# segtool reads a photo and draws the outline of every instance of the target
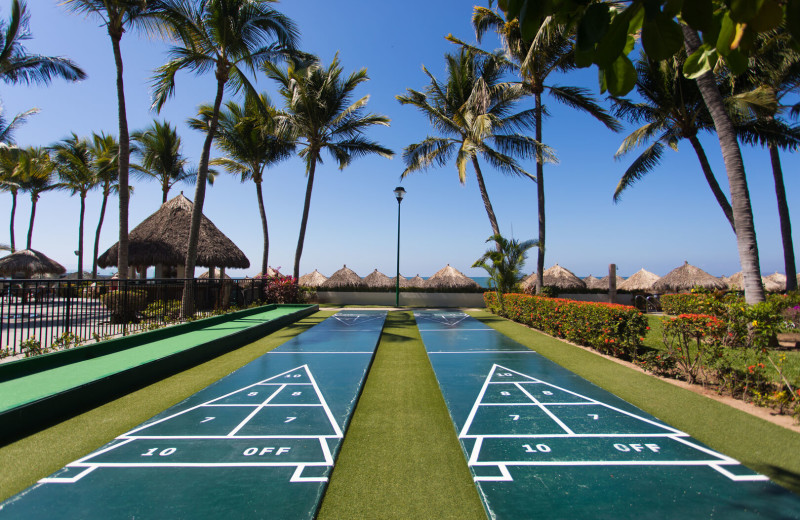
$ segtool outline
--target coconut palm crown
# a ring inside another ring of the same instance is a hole
[[[211,145],[217,129],[218,115],[226,88],[236,93],[242,89],[249,93],[256,93],[246,73],[255,74],[258,67],[295,52],[298,36],[294,22],[267,5],[273,0],[204,0],[198,3],[185,0],[164,0],[159,7],[159,21],[162,31],[177,43],[168,51],[169,61],[157,69],[154,79],[153,108],[160,111],[167,99],[174,94],[176,75],[181,70],[202,74],[213,71],[217,82],[216,94],[198,169],[185,267],[186,277],[193,278],[209,165]],[[190,295],[191,286],[187,285],[184,292],[183,307],[185,313],[192,314]]]
[[[271,64],[264,65],[266,75],[278,83],[280,95],[285,99],[286,113],[283,123],[287,125],[296,138],[300,156],[306,164],[307,185],[304,206],[293,271],[293,276],[298,279],[305,234],[307,225],[314,178],[317,164],[322,162],[322,151],[327,150],[337,163],[340,170],[346,168],[355,158],[375,154],[389,158],[395,155],[393,151],[365,137],[366,130],[376,125],[389,126],[389,118],[380,114],[364,113],[369,96],[365,96],[353,101],[354,90],[369,79],[365,68],[345,76],[337,54],[327,69],[317,62],[306,63],[291,62],[285,69]]]
[[[85,72],[69,59],[61,57],[51,57],[32,54],[28,54],[21,42],[31,38],[29,27],[30,23],[30,14],[25,3],[20,0],[11,0],[11,14],[8,21],[0,20],[0,32],[3,42],[0,52],[0,78],[5,82],[11,84],[23,83],[27,85],[31,83],[45,85],[49,84],[53,78],[59,77],[71,81],[78,81],[86,78]]]
[[[503,59],[498,55],[479,55],[468,49],[461,49],[458,54],[446,54],[447,79],[441,83],[426,67],[422,67],[430,82],[423,93],[409,88],[406,95],[395,96],[401,104],[414,106],[428,118],[432,126],[440,135],[426,137],[423,141],[409,145],[404,149],[403,156],[406,167],[402,177],[416,171],[423,171],[432,166],[444,166],[454,157],[460,183],[466,183],[467,164],[472,164],[494,236],[501,234],[486,188],[478,157],[483,158],[490,166],[505,174],[522,176],[535,180],[534,176],[523,169],[515,158],[532,158],[539,150],[547,160],[556,161],[549,150],[534,139],[516,132],[532,128],[533,112],[529,110],[514,112],[515,104],[525,93],[521,86],[500,81],[504,70]]]

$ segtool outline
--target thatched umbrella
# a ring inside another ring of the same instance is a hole
[[[617,289],[632,292],[650,291],[653,284],[661,278],[659,276],[642,268],[637,272],[622,283],[618,283]]]
[[[46,273],[59,274],[63,274],[67,271],[62,265],[46,256],[42,253],[31,249],[26,249],[17,251],[0,259],[0,275],[5,276],[12,277],[18,274],[22,274],[24,278],[29,278],[34,274],[42,274]]]
[[[426,287],[442,289],[476,289],[480,288],[479,284],[459,271],[447,264],[448,265],[438,271],[425,282]]]
[[[221,269],[213,268],[214,271],[210,270],[203,273],[197,278],[202,279],[208,279],[213,272],[213,279],[219,279],[223,273]],[[224,276],[225,279],[230,279],[232,278],[225,273]]]
[[[390,288],[395,287],[396,281],[392,278],[391,278],[375,269],[373,272],[364,278],[364,282],[368,287],[373,288]]]
[[[699,268],[691,265],[686,262],[683,265],[673,270],[653,284],[652,290],[657,293],[685,291],[697,286],[709,289],[715,289],[724,290],[728,288],[727,284],[720,279],[711,275]]]
[[[602,280],[595,277],[591,275],[583,279],[587,289],[608,289],[608,284],[606,280],[605,286]]]
[[[608,275],[601,278],[600,279],[601,284],[603,289],[608,289],[609,287],[609,277]],[[625,278],[618,276],[616,276],[616,287],[619,288],[620,284],[622,284],[625,280]]]
[[[405,277],[401,275],[400,274],[399,281],[399,285],[401,288],[405,288],[410,286],[409,284],[409,280]],[[397,276],[390,278],[391,286],[392,287],[396,287],[397,283]]]
[[[584,282],[570,271],[556,264],[543,272],[543,286],[555,287],[560,290],[581,289],[585,289],[586,285]]]
[[[522,280],[520,284],[523,290],[530,291],[534,287],[536,283],[537,273],[533,272]]]
[[[728,289],[736,291],[743,291],[743,272],[740,271],[729,277],[723,277],[722,279],[724,283],[728,286]],[[761,279],[762,281],[762,285],[766,286],[767,281],[762,275]]]
[[[325,282],[321,284],[320,288],[353,288],[366,287],[365,282],[353,271],[344,265],[343,268],[337,271],[329,278]]]
[[[771,292],[781,292],[786,290],[787,281],[787,277],[780,273],[776,272],[773,274],[763,278],[764,282],[764,287],[766,291]]]
[[[418,274],[412,278],[407,280],[406,285],[408,287],[421,288],[425,287],[426,281]],[[403,285],[403,278],[401,275],[401,288]]]
[[[193,203],[181,194],[161,205],[158,210],[129,232],[129,266],[149,266],[154,265],[183,266],[186,260]],[[250,263],[242,251],[207,218],[202,215],[197,250],[196,265],[206,267],[249,268]],[[118,242],[110,248],[98,258],[98,266],[103,267],[117,266]]]
[[[305,274],[300,277],[298,282],[300,286],[309,287],[318,287],[322,285],[328,278],[323,275],[316,269],[311,273]]]

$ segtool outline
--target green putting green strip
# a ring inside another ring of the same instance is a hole
[[[201,344],[229,335],[298,311],[295,307],[277,307],[263,312],[220,323],[216,323],[204,328],[94,358],[49,369],[22,377],[0,382],[0,413],[69,390],[73,388],[176,353],[191,349]]]

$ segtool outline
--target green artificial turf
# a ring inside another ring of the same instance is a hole
[[[13,443],[0,448],[0,500],[4,500],[30,486],[40,479],[95,450],[116,437],[248,363],[333,314],[332,312],[319,312],[272,333],[257,341],[115,400]]]
[[[733,408],[722,403],[629,368],[590,352],[547,336],[527,327],[493,315],[486,311],[476,311],[468,313],[513,339],[529,347],[565,368],[598,385],[665,422],[685,432],[714,449],[734,458],[795,492],[800,494],[800,434]]]
[[[116,352],[52,368],[22,377],[0,382],[0,411],[5,411],[73,388],[120,372],[194,347],[200,344],[232,334],[256,325],[297,311],[297,308],[285,307],[278,307],[266,311],[211,325],[199,329]]]
[[[373,364],[347,433],[319,514],[320,520],[339,519],[485,519],[486,515],[474,484],[451,420],[411,312],[390,312]]]

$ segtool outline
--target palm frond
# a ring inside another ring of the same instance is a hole
[[[608,128],[615,132],[620,131],[622,127],[619,121],[608,113],[607,110],[600,106],[590,94],[589,90],[581,87],[563,86],[554,85],[547,87],[548,91],[553,98],[562,103],[570,107],[584,112],[590,115]]]
[[[660,162],[661,157],[663,153],[663,146],[658,140],[649,146],[631,165],[622,176],[615,190],[613,199],[616,204],[621,200],[622,193],[629,187],[634,184],[654,169]]]

